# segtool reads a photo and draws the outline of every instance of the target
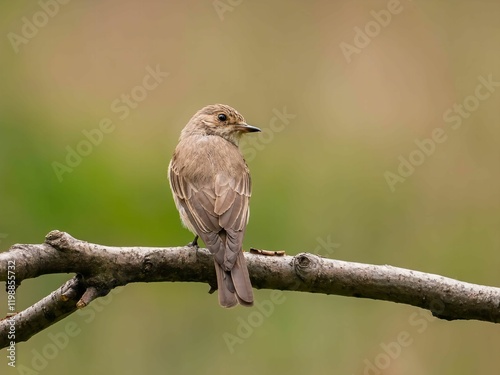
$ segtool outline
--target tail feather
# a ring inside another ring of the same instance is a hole
[[[238,304],[238,302],[235,291],[233,283],[231,278],[228,274],[228,272],[224,271],[220,265],[214,260],[215,266],[217,279],[219,304],[223,307],[228,308],[233,307]]]
[[[216,270],[218,288],[219,304],[223,307],[229,308],[234,306],[239,303],[244,306],[253,306],[253,291],[245,261],[243,252],[240,252],[236,262],[231,270],[232,271],[224,271],[221,265],[214,261]]]
[[[240,304],[247,306],[253,306],[253,292],[251,283],[243,252],[240,252],[236,261],[231,271],[231,278],[235,288],[236,292],[237,298]]]

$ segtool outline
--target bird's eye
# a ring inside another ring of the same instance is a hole
[[[221,113],[217,115],[219,116],[218,117],[219,121],[223,122],[227,120],[227,116],[225,114]]]

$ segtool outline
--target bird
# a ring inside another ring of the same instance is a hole
[[[226,309],[237,305],[252,306],[254,299],[251,283],[242,247],[244,237],[250,213],[249,202],[251,195],[251,178],[248,166],[239,148],[240,137],[247,133],[261,132],[260,128],[247,124],[243,116],[232,107],[222,104],[207,105],[195,113],[183,129],[168,168],[168,177],[174,200],[183,225],[195,235],[194,240],[188,244],[198,249],[198,238],[201,238],[213,256],[216,273],[219,304]]]

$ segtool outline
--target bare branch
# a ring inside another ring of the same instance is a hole
[[[45,243],[37,245],[13,245],[9,251],[0,254],[0,281],[8,281],[8,264],[15,264],[15,279],[17,286],[23,280],[53,273],[75,273],[76,275],[57,290],[24,311],[0,321],[0,348],[9,346],[8,333],[14,319],[17,342],[22,342],[94,300],[109,293],[113,288],[135,282],[179,281],[209,283],[212,291],[216,285],[212,255],[205,249],[195,250],[189,246],[166,248],[138,247],[113,247],[93,244],[78,240],[63,232],[53,231],[46,236]],[[390,301],[407,304],[430,310],[436,317],[447,320],[468,319],[487,321],[496,323],[500,322],[500,288],[484,286],[462,282],[441,276],[384,265],[372,265],[328,259],[307,253],[302,253],[295,256],[268,256],[245,253],[253,287],[260,289],[272,289],[341,295]]]

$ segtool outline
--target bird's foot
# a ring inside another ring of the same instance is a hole
[[[195,249],[195,255],[197,258],[199,246],[198,243],[198,236],[197,234],[193,240],[186,245]]]
[[[194,240],[190,242],[186,245],[190,247],[195,247],[197,251],[199,247],[198,242],[198,238],[199,238],[197,234],[194,239],[192,239]]]

